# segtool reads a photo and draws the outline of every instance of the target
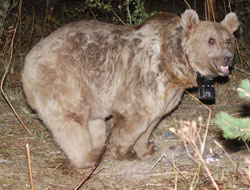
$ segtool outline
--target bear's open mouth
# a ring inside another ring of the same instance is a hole
[[[214,63],[213,64],[215,67],[219,75],[221,75],[225,76],[229,74],[229,66],[217,65],[219,64]]]

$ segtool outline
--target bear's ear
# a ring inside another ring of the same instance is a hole
[[[240,22],[239,22],[236,14],[232,12],[232,13],[227,14],[224,19],[221,23],[229,32],[234,33],[238,28],[240,24]]]
[[[184,28],[184,30],[189,30],[193,28],[194,26],[198,25],[200,21],[199,18],[198,14],[196,13],[197,12],[191,9],[189,9],[185,11],[181,16],[182,25]]]

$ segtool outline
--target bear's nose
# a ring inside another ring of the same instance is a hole
[[[223,56],[223,61],[224,65],[228,66],[232,66],[233,61],[234,57],[235,56],[231,53],[228,53]]]

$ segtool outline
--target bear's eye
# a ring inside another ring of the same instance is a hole
[[[227,39],[226,42],[228,44],[232,43],[231,42],[231,39]]]
[[[208,42],[210,45],[214,45],[215,43],[215,39],[213,38],[209,38]]]

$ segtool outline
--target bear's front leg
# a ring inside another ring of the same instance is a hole
[[[149,142],[149,138],[150,138],[152,132],[159,122],[161,120],[158,118],[154,120],[147,129],[139,138],[136,142],[133,148],[133,150],[136,154],[138,158],[142,160],[146,160],[151,158],[155,156],[159,152],[160,148],[153,142]]]
[[[114,112],[113,115],[112,128],[113,128],[111,137],[109,141],[111,152],[115,158],[122,160],[125,159],[131,159],[135,157],[137,153],[133,151],[133,147],[142,134],[147,131],[147,130],[150,125],[150,119],[147,115],[140,112],[140,115],[137,111],[137,113],[129,113],[121,114],[117,112]],[[140,147],[145,149],[140,151],[147,152],[151,152],[147,150],[146,149],[150,148],[146,146]]]

